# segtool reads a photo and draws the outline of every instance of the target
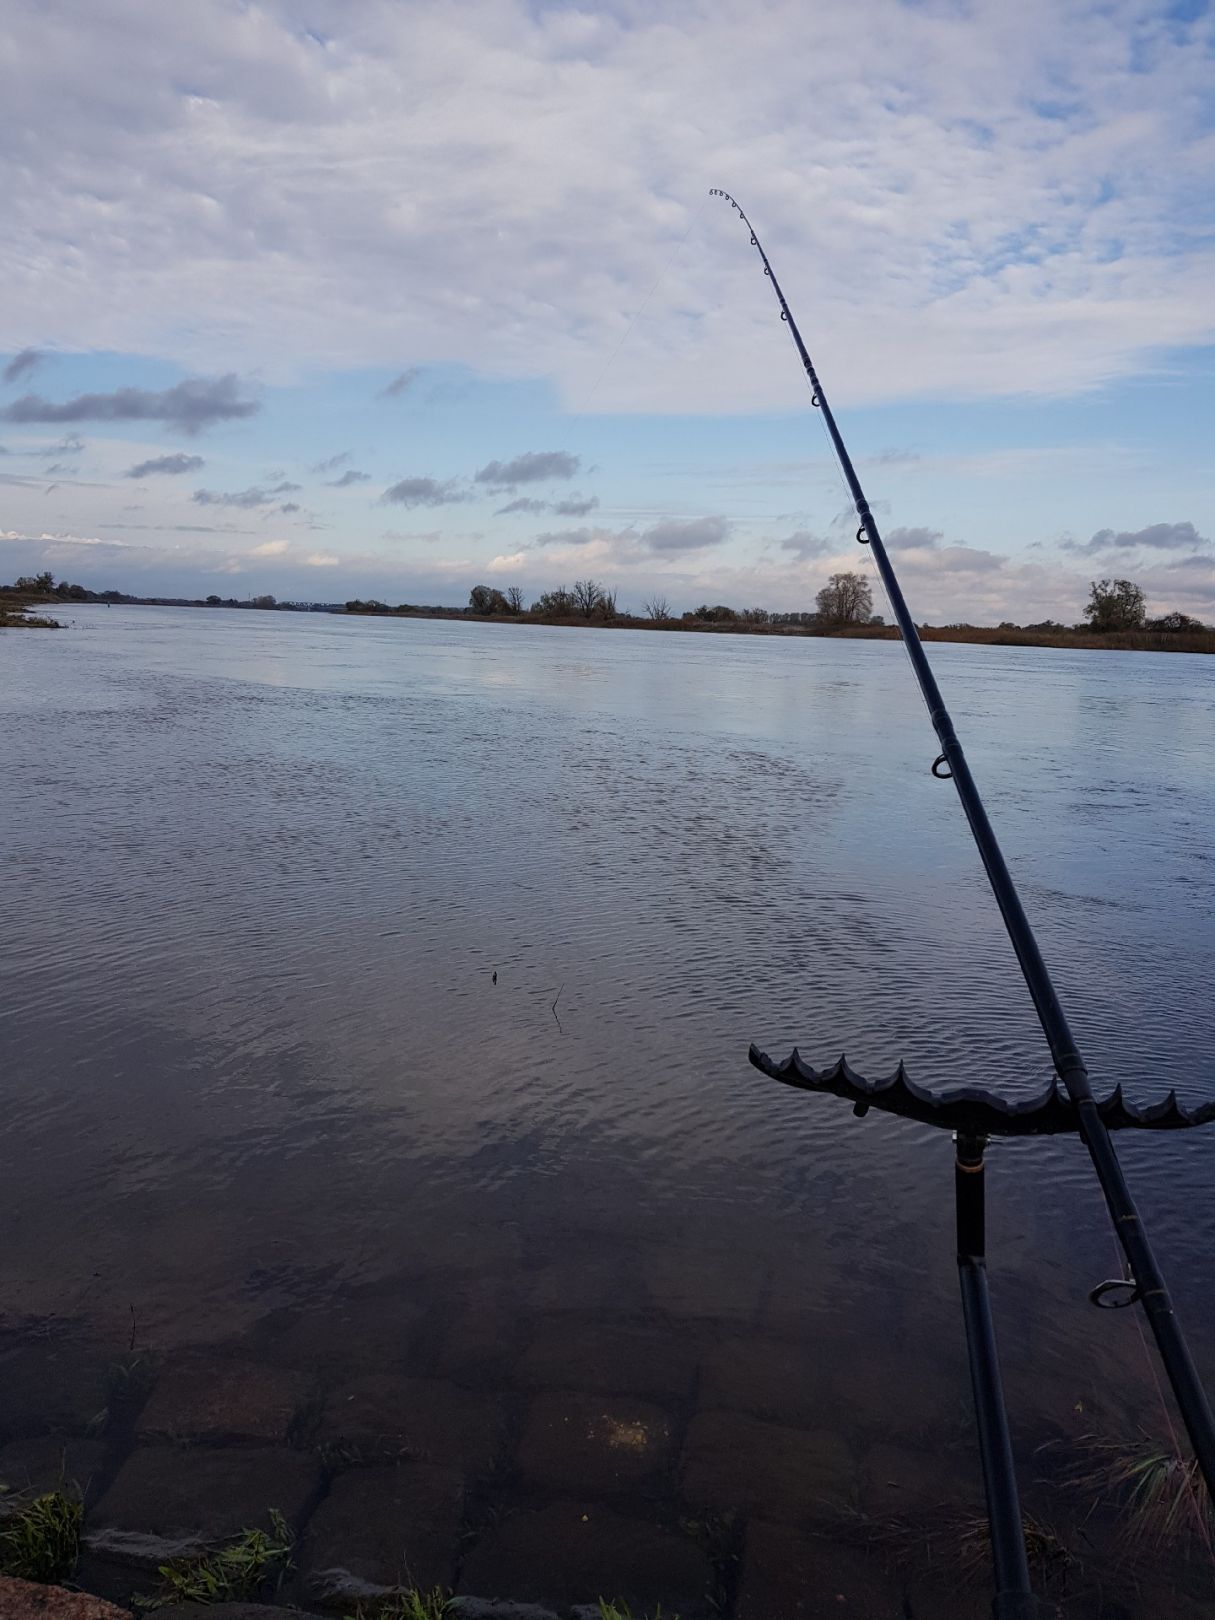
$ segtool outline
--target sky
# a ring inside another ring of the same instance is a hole
[[[677,612],[705,602],[806,611],[832,571],[871,568],[790,338],[745,227],[711,187],[735,194],[763,239],[816,363],[918,620],[1077,620],[1094,577],[1132,577],[1156,613],[1177,608],[1215,622],[1215,11],[1210,4],[1061,0],[712,0],[584,5],[522,0],[193,0],[8,0],[1,24],[0,580],[41,567],[94,588],[162,594],[463,604],[475,582],[539,591],[589,575],[617,588],[622,608],[662,595]]]

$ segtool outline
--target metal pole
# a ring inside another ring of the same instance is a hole
[[[957,1236],[957,1260],[992,1549],[996,1591],[992,1610],[998,1620],[1018,1620],[1038,1614],[1031,1589],[1013,1455],[989,1294],[985,1254],[984,1137],[956,1134],[955,1197]]]
[[[860,519],[857,540],[870,545],[941,746],[933,774],[951,775],[1051,1053],[1056,1071],[1077,1109],[1077,1122],[1106,1199],[1116,1233],[1125,1254],[1208,1490],[1215,1500],[1215,1418],[1175,1314],[1165,1281],[1143,1226],[1109,1134],[1096,1105],[1087,1072],[982,801],[868,503],[809,354],[762,245],[743,210],[729,194],[716,188],[711,192],[728,200],[747,226],[775,292],[813,390],[812,403],[820,408]]]

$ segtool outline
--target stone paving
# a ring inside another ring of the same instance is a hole
[[[943,1509],[981,1511],[974,1463],[868,1429],[840,1374],[817,1366],[806,1344],[694,1324],[596,1323],[557,1310],[531,1319],[496,1357],[486,1337],[473,1331],[470,1361],[457,1354],[449,1331],[436,1333],[428,1354],[374,1376],[320,1371],[206,1349],[141,1363],[116,1381],[93,1345],[65,1340],[38,1364],[28,1345],[0,1346],[0,1480],[14,1492],[77,1483],[87,1502],[80,1584],[124,1606],[156,1587],[158,1564],[214,1545],[281,1512],[296,1532],[295,1569],[275,1601],[329,1618],[402,1588],[440,1586],[457,1592],[460,1620],[565,1620],[594,1613],[600,1595],[628,1602],[637,1619],[656,1610],[681,1620],[816,1620],[817,1616],[948,1620],[986,1612],[984,1592],[936,1591],[854,1534],[868,1520],[929,1521]],[[205,1620],[273,1620],[271,1609],[208,1608]],[[477,1388],[435,1371],[476,1364]],[[184,1620],[195,1611],[178,1605],[165,1620]]]

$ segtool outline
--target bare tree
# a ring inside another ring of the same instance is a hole
[[[588,619],[600,605],[604,594],[602,586],[593,579],[575,580],[572,592],[576,610]]]
[[[651,620],[657,622],[668,622],[672,616],[668,601],[664,595],[656,594],[645,602],[645,611]]]
[[[520,614],[524,609],[524,597],[522,589],[516,586],[509,586],[504,593],[509,610],[513,614]]]
[[[867,623],[872,616],[872,593],[867,579],[858,572],[833,573],[827,584],[818,594],[816,600],[819,614],[826,623],[837,626]]]
[[[605,620],[613,620],[618,616],[617,601],[617,589],[604,586],[600,588],[600,595],[596,610],[599,616]]]

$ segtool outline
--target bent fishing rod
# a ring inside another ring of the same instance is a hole
[[[953,781],[1064,1090],[1052,1082],[1046,1094],[1027,1105],[1010,1104],[973,1088],[938,1099],[910,1084],[901,1065],[892,1081],[870,1085],[841,1063],[819,1075],[796,1055],[780,1066],[753,1049],[751,1058],[767,1073],[805,1089],[829,1090],[852,1099],[859,1114],[874,1105],[957,1129],[961,1175],[963,1153],[992,1134],[1041,1134],[1076,1130],[1087,1147],[1126,1260],[1128,1276],[1094,1291],[1096,1303],[1113,1304],[1108,1292],[1123,1290],[1116,1304],[1142,1304],[1207,1486],[1215,1500],[1215,1421],[1162,1275],[1110,1137],[1111,1128],[1179,1129],[1215,1120],[1215,1103],[1187,1113],[1171,1091],[1163,1103],[1139,1110],[1124,1101],[1120,1086],[1111,1097],[1099,1102],[963,751],[871,509],[805,343],[758,235],[741,206],[728,192],[713,188],[739,214],[762,261],[810,384],[812,405],[820,411],[859,518],[856,540],[870,547],[942,750],[932,764],[933,776]]]

